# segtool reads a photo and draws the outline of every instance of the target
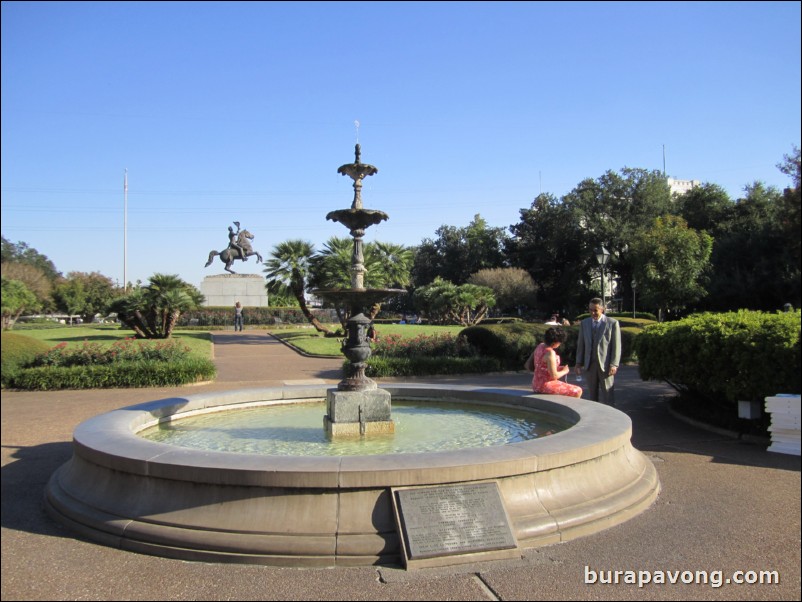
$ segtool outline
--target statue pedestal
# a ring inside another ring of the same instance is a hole
[[[254,274],[222,274],[204,277],[199,290],[205,296],[204,307],[218,307],[233,306],[238,300],[243,307],[269,307],[268,294],[265,287],[266,283],[264,277]]]
[[[356,437],[373,434],[390,434],[394,432],[394,424],[391,418],[391,395],[387,390],[377,389],[358,391],[344,391],[337,389],[328,389],[327,394],[327,414],[324,418],[324,426],[327,434],[333,438],[344,437]]]

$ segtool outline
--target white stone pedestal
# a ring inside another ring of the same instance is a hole
[[[204,307],[226,306],[233,307],[238,300],[243,307],[268,307],[268,294],[265,287],[266,281],[264,277],[254,274],[223,274],[205,277],[201,284],[200,289],[205,298]]]

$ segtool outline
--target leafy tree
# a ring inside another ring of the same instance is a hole
[[[593,295],[585,283],[590,283],[588,260],[586,256],[591,245],[587,242],[588,234],[582,223],[581,214],[549,194],[542,194],[535,198],[530,208],[520,210],[520,222],[510,227],[513,237],[506,243],[507,253],[512,265],[526,271],[533,279],[537,291],[529,307],[543,313],[552,312],[559,309],[561,313],[569,313],[587,305],[587,300]]]
[[[85,295],[83,307],[79,310],[84,322],[91,322],[97,314],[103,314],[107,313],[107,309],[112,300],[123,293],[112,279],[97,272],[86,273],[84,272],[70,272],[67,276],[68,281],[76,280],[82,283]]]
[[[26,243],[20,241],[15,244],[10,242],[4,237],[0,237],[0,262],[4,264],[7,263],[19,263],[33,266],[37,268],[52,282],[61,277],[61,273],[56,269],[54,264],[47,256],[40,253],[31,247]]]
[[[536,289],[535,284],[530,274],[521,268],[494,268],[481,270],[470,277],[469,284],[490,288],[493,292],[497,302],[497,307],[506,312],[515,312],[521,307],[534,307]]]
[[[793,187],[786,188],[783,192],[780,215],[779,219],[790,261],[792,262],[795,271],[800,272],[800,247],[802,240],[800,233],[802,229],[802,197],[800,192],[802,177],[802,163],[800,157],[800,148],[795,146],[793,155],[784,155],[785,162],[778,165],[781,172],[792,177]],[[796,298],[796,305],[799,306],[800,299]]]
[[[81,314],[86,304],[86,294],[82,280],[78,279],[67,279],[57,285],[53,293],[57,309],[64,312],[68,315],[71,325],[73,315]]]
[[[2,307],[1,311],[2,315],[2,326],[3,330],[10,329],[14,321],[26,310],[35,310],[38,306],[38,301],[36,297],[27,287],[23,282],[7,278],[3,275],[1,279],[2,292],[1,290]]]
[[[795,258],[794,240],[798,241],[799,233],[793,235],[789,233],[784,219],[787,215],[785,208],[785,197],[776,189],[757,182],[745,188],[746,195],[734,204],[727,220],[721,222],[712,233],[715,239],[712,257],[713,275],[709,287],[709,296],[699,308],[711,310],[749,309],[770,311],[778,309],[788,302],[798,306],[800,299],[800,274],[799,263]]]
[[[28,289],[35,295],[39,307],[47,311],[54,308],[52,294],[55,281],[51,280],[40,268],[33,264],[14,261],[3,262],[0,268],[3,276],[9,279],[16,280],[24,283]]]
[[[573,190],[563,197],[563,201],[577,216],[586,234],[578,241],[584,263],[585,281],[589,283],[600,270],[595,257],[595,249],[603,245],[612,255],[604,271],[619,274],[621,286],[620,291],[623,299],[631,299],[630,283],[635,269],[629,251],[629,243],[643,231],[650,229],[655,218],[676,212],[667,181],[660,171],[635,168],[622,168],[619,173],[608,171],[596,180],[586,179]]]
[[[438,278],[430,284],[419,288],[415,291],[415,303],[419,310],[426,315],[430,322],[434,324],[457,324],[468,326],[476,324],[486,317],[489,309],[495,305],[495,299],[491,288],[470,284],[456,285],[442,279]]]
[[[680,310],[704,296],[706,292],[701,281],[709,267],[709,262],[713,241],[712,237],[705,232],[698,232],[688,227],[684,219],[677,216],[669,215],[655,219],[653,228],[641,232],[633,242],[631,252],[636,268],[635,274],[641,298],[644,302],[660,309]]]
[[[146,286],[134,289],[126,295],[116,298],[109,306],[110,311],[116,312],[120,321],[133,330],[138,338],[157,339],[165,339],[170,337],[181,312],[199,308],[203,301],[203,296],[198,289],[182,280],[176,275],[156,274],[152,276]]]
[[[507,266],[504,250],[504,245],[508,237],[504,228],[491,228],[483,218],[477,214],[469,225],[464,228],[443,225],[436,231],[437,239],[424,239],[417,249],[412,270],[412,279],[416,286],[428,284],[438,277],[456,284],[466,283],[471,275],[482,269]]]
[[[297,301],[302,312],[312,326],[318,331],[330,336],[336,335],[327,328],[313,315],[306,302],[305,293],[308,285],[308,281],[312,274],[312,265],[314,253],[314,247],[312,243],[296,239],[282,242],[274,246],[270,257],[265,263],[265,269],[268,291],[272,293],[283,294],[291,294]]]
[[[728,194],[719,185],[705,183],[677,197],[678,214],[686,220],[688,227],[699,231],[704,230],[711,234],[717,232],[723,223],[729,221],[734,205]]]

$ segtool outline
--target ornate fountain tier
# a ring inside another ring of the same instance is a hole
[[[351,308],[354,313],[359,313],[376,304],[386,300],[390,297],[406,293],[405,289],[377,289],[355,288],[347,289],[340,288],[336,289],[315,289],[311,293],[328,300],[333,303]]]
[[[356,232],[360,236],[364,235],[364,230],[371,225],[379,224],[380,222],[388,219],[388,215],[382,211],[359,208],[352,208],[333,211],[327,214],[326,219],[341,223],[350,229],[352,236],[356,236]]]

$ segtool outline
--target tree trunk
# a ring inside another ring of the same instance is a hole
[[[312,313],[306,304],[305,298],[303,293],[303,289],[298,290],[293,287],[293,292],[299,304],[301,310],[303,314],[309,322],[316,330],[317,332],[321,332],[328,336],[332,336],[335,334],[325,327]]]

